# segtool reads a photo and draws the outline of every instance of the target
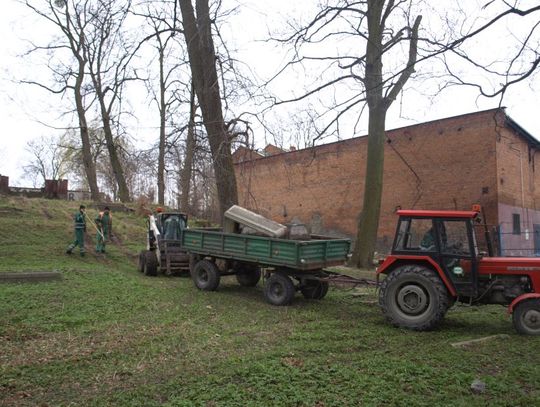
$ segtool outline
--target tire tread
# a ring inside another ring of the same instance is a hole
[[[450,301],[448,291],[439,276],[432,270],[420,265],[406,265],[394,269],[383,281],[380,288],[379,297],[379,305],[388,321],[393,325],[398,327],[411,329],[418,331],[424,331],[431,330],[438,326],[444,317],[450,305]],[[419,324],[408,324],[397,318],[391,311],[387,302],[388,298],[385,294],[391,284],[405,274],[412,274],[419,275],[430,281],[438,297],[437,306],[431,318],[424,322]]]

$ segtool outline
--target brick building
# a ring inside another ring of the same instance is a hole
[[[504,255],[540,255],[540,177],[535,168],[536,154],[540,149],[540,142],[528,133],[499,108],[429,122],[388,131],[385,152],[384,184],[378,241],[379,251],[387,249],[393,238],[396,221],[395,210],[399,207],[406,209],[470,209],[473,203],[481,203],[485,209],[488,221],[497,228]],[[267,147],[263,155],[251,154],[241,149],[234,154],[240,204],[282,223],[300,221],[311,226],[313,232],[351,237],[355,235],[357,217],[361,210],[367,146],[367,137],[359,137],[315,147],[269,155]]]

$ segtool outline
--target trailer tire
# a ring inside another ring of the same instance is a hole
[[[261,276],[261,272],[259,267],[251,264],[239,263],[240,264],[235,264],[234,269],[236,272],[236,278],[238,282],[241,286],[248,287],[255,287],[260,280]]]
[[[435,272],[425,267],[418,265],[407,265],[396,268],[382,282],[379,294],[379,305],[388,321],[395,326],[420,331],[433,330],[443,319],[449,307],[449,294],[443,282]]]
[[[274,272],[267,280],[264,287],[264,294],[266,299],[270,304],[279,306],[288,305],[292,302],[295,294],[295,287],[292,281],[285,273],[279,272]]]
[[[540,335],[540,299],[528,299],[530,300],[525,300],[517,304],[513,310],[512,317],[514,327],[519,334],[530,335]]]
[[[203,260],[198,261],[191,270],[191,277],[196,287],[204,291],[214,291],[218,288],[220,281],[220,273],[215,263],[209,260]]]
[[[329,287],[328,282],[311,279],[307,279],[303,283],[303,285],[300,289],[301,292],[306,299],[312,299],[319,300],[323,299],[326,295],[328,291]]]
[[[153,251],[146,251],[145,254],[145,263],[144,274],[148,276],[155,276],[157,275],[158,263],[156,253]]]
[[[137,270],[142,273],[144,273],[145,269],[145,265],[146,261],[145,256],[145,252],[144,250],[139,253],[138,260]]]

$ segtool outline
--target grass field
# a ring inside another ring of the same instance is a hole
[[[517,336],[503,307],[453,307],[437,332],[417,333],[392,328],[385,322],[375,302],[376,296],[372,289],[332,290],[323,301],[308,301],[298,295],[291,307],[273,307],[264,302],[261,284],[254,288],[240,287],[232,277],[224,278],[218,292],[198,292],[188,278],[145,277],[135,270],[136,253],[143,247],[143,220],[132,214],[114,214],[114,230],[119,242],[108,247],[108,255],[96,257],[90,249],[86,258],[63,253],[72,236],[71,214],[78,208],[75,203],[0,197],[0,272],[61,270],[63,280],[44,283],[0,283],[0,405],[77,406],[358,406],[415,405],[520,406],[540,405],[540,338]],[[510,336],[455,350],[450,343],[502,333]],[[472,394],[470,384],[477,378],[486,383],[485,393]]]

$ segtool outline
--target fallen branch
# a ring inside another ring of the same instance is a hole
[[[486,337],[469,340],[460,342],[452,343],[451,346],[455,348],[459,348],[466,347],[473,344],[486,342],[495,339],[505,339],[509,338],[509,335],[505,334],[498,334],[496,335],[488,336]]]

